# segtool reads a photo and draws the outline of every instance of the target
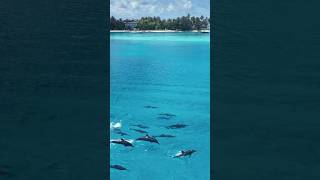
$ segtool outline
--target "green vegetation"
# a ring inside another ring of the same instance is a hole
[[[112,16],[110,19],[110,26],[111,30],[125,30],[125,24],[123,20],[121,18],[118,20]]]
[[[139,30],[183,30],[181,31],[199,30],[208,29],[208,26],[210,22],[210,18],[204,17],[205,16],[198,17],[190,16],[189,14],[186,16],[178,17],[174,19],[162,19],[159,17],[143,17],[139,19],[130,19],[122,20],[121,18],[117,19],[113,16],[110,18],[111,30],[130,30],[134,29]],[[135,25],[128,25],[128,22],[131,22]]]

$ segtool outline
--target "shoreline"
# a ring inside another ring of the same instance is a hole
[[[171,33],[186,32],[203,33],[210,33],[210,30],[202,30],[198,31],[198,30],[187,31],[171,30],[130,30],[132,31],[128,30],[110,30],[111,33]]]

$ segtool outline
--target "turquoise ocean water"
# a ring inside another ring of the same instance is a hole
[[[118,164],[128,169],[124,171],[111,169],[111,180],[207,180],[210,176],[210,35],[201,33],[111,33],[110,49],[111,57],[111,114],[110,121],[112,127],[118,128],[127,135],[116,134],[119,130],[111,129],[110,134],[111,139],[122,138],[132,140],[134,147],[126,147],[115,144],[110,144],[110,165]],[[157,137],[160,144],[139,141],[135,141],[136,138],[144,136],[146,134],[131,130],[136,129],[147,131],[149,135],[155,136],[162,134],[168,134],[176,137],[170,138]],[[172,158],[178,151],[192,149],[197,151],[191,157],[179,158]],[[169,129],[165,127],[176,123],[188,125],[184,128],[178,129]],[[171,117],[158,115],[162,113],[167,113],[175,115]],[[133,126],[139,124],[149,128],[143,128]]]

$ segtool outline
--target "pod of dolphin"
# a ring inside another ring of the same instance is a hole
[[[146,135],[139,137],[135,140],[138,141],[144,141],[146,142],[160,144],[157,138],[172,138],[176,137],[176,136],[168,134],[162,134],[154,136],[149,135],[147,131],[142,129],[148,129],[149,127],[144,125],[138,124],[133,124],[130,126],[134,127],[138,127],[136,128],[131,128],[129,129]],[[128,140],[122,138],[118,139],[112,140],[110,142],[114,144],[117,144],[122,145],[126,147],[134,147],[132,143]],[[192,149],[190,150],[182,150],[172,157],[175,158],[180,158],[188,156],[190,157],[192,154],[196,152],[197,151]],[[158,119],[161,119],[168,120],[172,118],[176,117],[176,115],[169,113],[160,113],[162,114],[158,114]],[[189,125],[184,124],[176,123],[178,124],[173,124],[165,127],[168,129],[179,129],[187,127]],[[126,170],[128,169],[120,165],[110,165],[110,169],[111,168],[119,170]],[[128,135],[127,133],[123,132],[119,129],[114,129],[114,133],[124,136]],[[154,106],[144,106],[144,108],[151,109],[155,109],[159,107]],[[138,128],[139,128],[141,129],[137,129]]]

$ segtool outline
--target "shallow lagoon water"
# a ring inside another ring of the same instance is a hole
[[[134,147],[125,147],[120,145],[110,144],[110,164],[116,164],[124,166],[128,170],[122,171],[111,168],[111,180],[118,180],[127,179],[151,180],[205,180],[210,178],[210,34],[198,33],[111,33],[110,43],[111,63],[111,100],[110,123],[121,123],[121,131],[129,134],[123,137],[111,130],[110,135],[111,139],[123,138],[133,140],[146,134],[135,132],[131,128],[147,131],[149,135],[169,134],[176,136],[172,138],[157,138],[160,144],[155,144],[139,141],[133,141]],[[191,156],[179,159],[171,157],[181,150],[194,149],[198,151]],[[166,126],[181,123],[189,126],[181,129],[167,129]],[[165,119],[158,115],[162,113],[169,113],[177,116]],[[140,124],[150,127],[146,129],[131,126],[135,124]],[[156,108],[149,108],[145,106],[151,106]]]

